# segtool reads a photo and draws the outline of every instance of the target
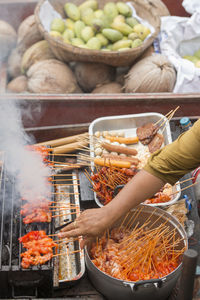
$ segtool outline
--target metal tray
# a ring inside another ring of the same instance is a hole
[[[59,274],[57,284],[57,288],[62,288],[67,285],[71,285],[76,283],[82,277],[85,272],[85,263],[83,249],[80,248],[80,238],[74,241],[73,239],[69,242],[68,247],[64,243],[60,250],[61,254],[66,252],[66,255],[62,255],[58,257],[55,263],[56,267],[56,273]],[[58,194],[55,198],[57,202],[61,201],[63,206],[69,204],[73,205],[77,208],[75,214],[71,214],[72,212],[72,208],[63,211],[63,214],[67,214],[69,215],[57,217],[55,223],[56,228],[62,226],[66,221],[69,222],[74,221],[76,217],[80,214],[80,209],[79,196],[77,174],[73,171],[71,181],[67,181],[69,184],[66,185],[66,181],[61,182],[57,187],[57,192],[62,194]],[[72,254],[67,253],[75,250],[76,252],[77,250],[81,252],[79,252]],[[58,212],[55,214],[59,214]]]
[[[90,124],[89,129],[89,135],[92,136],[94,135],[96,131],[124,131],[126,137],[132,136],[136,136],[136,129],[141,126],[149,122],[154,123],[161,119],[166,120],[165,127],[163,132],[164,140],[164,145],[172,143],[172,139],[170,127],[169,122],[165,116],[159,113],[151,112],[153,113],[147,113],[135,114],[115,116],[105,117],[100,118],[96,119]],[[165,203],[152,204],[148,204],[148,205],[161,207],[173,204],[178,200],[181,194],[181,189],[179,183],[172,187],[172,192],[178,192],[174,195],[172,200]],[[144,146],[139,142],[138,144],[133,146],[138,150],[138,154],[140,155],[140,151],[144,150]],[[90,153],[91,157],[94,157],[94,148],[93,143],[90,143]],[[102,207],[103,206],[98,199],[96,193],[94,193],[95,202],[96,202],[98,206]],[[94,166],[92,163],[92,170]]]

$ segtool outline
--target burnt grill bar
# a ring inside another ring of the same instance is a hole
[[[0,298],[22,298],[51,297],[53,292],[53,260],[51,260],[45,265],[34,266],[24,270],[21,266],[21,259],[20,255],[24,250],[21,243],[19,243],[18,238],[33,230],[44,230],[48,234],[54,233],[54,221],[47,223],[42,223],[24,224],[23,219],[20,213],[21,207],[24,204],[16,188],[16,182],[15,178],[9,175],[6,169],[6,161],[4,165],[0,170],[0,212]]]

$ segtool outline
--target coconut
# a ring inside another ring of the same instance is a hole
[[[26,50],[24,54],[23,55],[21,63],[21,69],[22,73],[25,73],[32,65],[38,61],[50,59],[55,58],[55,57],[51,50],[47,41],[45,39],[34,44]]]
[[[28,81],[28,91],[35,93],[43,93],[54,94],[61,93],[65,94],[72,93],[76,92],[77,88],[77,84],[76,79],[73,73],[69,67],[64,63],[55,59],[46,60],[40,61],[32,65],[29,69],[27,73]]]
[[[98,63],[77,62],[74,69],[75,70],[75,74],[77,81],[84,92],[90,92],[94,89],[95,89],[97,85],[100,85],[111,82],[115,79],[115,68],[107,65]]]
[[[172,92],[176,81],[176,74],[175,70],[172,65],[167,58],[163,55],[158,54],[154,54],[141,60],[132,66],[129,72],[125,81],[125,93],[146,93],[167,92]]]
[[[32,16],[27,17],[20,25],[18,29],[18,36],[17,43],[19,50],[23,53],[31,46],[35,43],[43,39],[43,38],[38,28],[34,15],[30,15]]]
[[[8,59],[8,73],[11,78],[14,78],[20,75],[21,75],[21,60],[22,56],[18,49],[19,48],[14,48],[16,49],[13,49]]]
[[[10,52],[15,45],[16,44],[17,36],[15,29],[8,23],[4,21],[0,20],[0,60],[5,60],[5,59],[10,53]]]
[[[97,94],[113,94],[122,93],[122,85],[118,84],[120,83],[114,82],[110,82],[112,83],[105,84],[98,87],[93,90],[92,93]]]
[[[14,79],[8,83],[7,87],[7,91],[13,93],[19,93],[26,92],[27,90],[27,77],[22,75],[20,76],[19,76]]]

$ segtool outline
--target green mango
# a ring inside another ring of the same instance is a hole
[[[104,13],[102,9],[101,9],[94,11],[94,17],[98,19],[101,19],[104,15]]]
[[[99,39],[95,37],[93,37],[86,43],[88,44],[86,44],[89,49],[96,50],[100,50],[101,48],[101,43]]]
[[[94,32],[92,28],[93,27],[87,26],[81,31],[81,38],[86,42],[93,37],[94,37]]]
[[[78,38],[74,38],[71,40],[71,44],[74,46],[77,46],[84,45],[84,43],[82,39]]]
[[[51,31],[56,31],[62,33],[64,32],[65,28],[65,23],[62,19],[58,18],[54,18],[52,22],[51,23],[50,27]]]
[[[131,48],[121,48],[117,51],[121,51],[119,52],[124,51],[131,50]]]
[[[194,63],[194,64],[198,62],[200,60],[196,57],[191,55],[185,55],[187,56],[183,56],[183,58],[188,60]]]
[[[117,2],[116,5],[119,13],[127,17],[131,17],[132,15],[132,11],[131,9],[126,3],[122,2]]]
[[[81,32],[85,27],[85,25],[83,21],[77,20],[79,21],[76,21],[74,25],[74,29],[76,37],[81,38]]]
[[[67,3],[64,5],[64,9],[67,16],[74,21],[76,21],[80,19],[80,13],[79,9],[75,4],[71,3]]]
[[[122,48],[128,48],[132,46],[132,40],[120,40],[113,44],[113,48],[112,46],[113,51],[116,51]]]
[[[151,32],[149,28],[141,24],[136,24],[133,29],[133,31],[137,33],[139,38],[142,40],[144,40]]]
[[[95,35],[97,36],[96,37],[100,40],[102,46],[107,46],[108,44],[108,40],[103,34],[99,33]]]
[[[122,22],[114,22],[111,24],[111,28],[112,28],[119,31],[124,35],[128,35],[133,32],[133,29],[128,25]]]
[[[123,37],[122,33],[117,30],[108,28],[106,28],[102,30],[102,34],[109,40],[112,42],[115,42],[122,39]]]
[[[113,2],[109,2],[105,4],[104,9],[104,14],[106,15],[112,20],[118,15],[118,11],[115,3]]]
[[[194,53],[194,56],[198,58],[199,60],[200,58],[200,49],[198,50]]]
[[[123,15],[119,15],[115,17],[113,21],[113,23],[120,23],[118,22],[122,23],[121,22],[124,23],[125,23],[125,17]]]
[[[65,40],[70,41],[73,37],[74,39],[75,35],[74,32],[70,29],[66,29],[63,34],[63,36],[62,34],[63,38],[64,42]]]
[[[142,40],[138,38],[138,39],[133,40],[132,43],[132,48],[135,48],[141,45],[142,45]]]
[[[139,38],[137,34],[138,33],[133,32],[128,35],[128,39],[133,40],[138,39]]]
[[[86,8],[85,10],[81,10],[81,19],[86,25],[91,26],[92,26],[92,22],[94,18],[94,11],[90,8]]]
[[[200,60],[199,60],[195,63],[195,67],[200,68]]]
[[[97,32],[103,31],[102,30],[104,27],[104,23],[102,19],[99,19],[95,18],[94,20],[93,18],[92,24],[92,28]]]
[[[81,10],[79,11],[84,10],[88,8],[91,8],[93,10],[97,10],[98,8],[98,2],[95,0],[90,0],[86,1],[79,5],[79,10]]]
[[[74,28],[75,24],[73,20],[72,22],[72,20],[68,18],[68,19],[65,20],[65,24],[67,28],[73,30],[74,32]]]
[[[50,36],[60,39],[61,41],[63,38],[61,33],[57,31],[51,31],[49,32]]]
[[[136,21],[138,20],[132,17],[128,17],[130,18],[126,18],[126,23],[133,28],[135,28],[133,27],[139,23],[140,22]]]

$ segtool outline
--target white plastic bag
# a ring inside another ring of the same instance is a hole
[[[194,14],[189,18],[185,17],[181,17],[169,16],[161,18],[161,22],[160,45],[161,53],[167,56],[170,61],[174,66],[177,72],[177,80],[174,89],[174,93],[193,93],[200,92],[200,68],[195,67],[193,63],[188,60],[181,58],[185,55],[193,55],[195,51],[200,50],[200,1],[192,0],[184,0],[185,4],[191,12],[195,8]]]
[[[199,0],[184,0],[182,3],[182,5],[188,13],[193,14],[198,11],[200,11],[200,7]]]

